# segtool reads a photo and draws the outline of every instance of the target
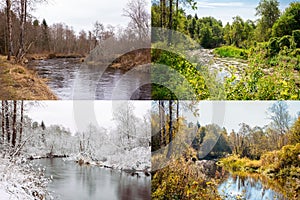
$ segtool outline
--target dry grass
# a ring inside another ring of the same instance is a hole
[[[87,55],[85,55],[74,53],[35,53],[33,54],[27,54],[26,57],[28,60],[42,60],[47,59],[64,58],[83,58]]]
[[[48,87],[43,79],[38,78],[36,74],[22,66],[14,64],[10,62],[6,61],[6,57],[0,55],[0,83],[1,87],[0,94],[0,99],[5,100],[3,99],[16,100],[57,100],[57,98]]]
[[[128,53],[121,56],[115,60],[113,62],[110,66],[111,67],[124,70],[129,70],[137,66],[151,63],[151,54],[150,49],[138,49],[140,50],[133,51]]]

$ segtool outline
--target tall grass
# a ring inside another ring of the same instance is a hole
[[[248,51],[244,49],[242,49],[232,46],[224,46],[214,49],[214,53],[221,57],[227,57],[243,59],[247,59],[248,57]]]

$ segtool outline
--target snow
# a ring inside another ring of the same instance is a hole
[[[107,158],[107,161],[103,162],[103,165],[110,166],[116,169],[125,169],[146,170],[150,170],[151,168],[151,159],[150,161],[151,155],[151,149],[149,148],[141,147],[137,147],[129,151],[126,151],[122,153],[118,153]]]
[[[47,184],[50,180],[44,177],[44,170],[42,169],[37,172],[34,171],[31,165],[25,162],[21,159],[15,161],[11,161],[7,159],[0,158],[0,200],[28,200],[45,199],[45,197],[49,195],[46,189]]]
[[[71,160],[76,161],[83,160],[85,164],[86,163],[90,163],[89,164],[98,166],[107,167],[120,170],[128,170],[147,171],[147,172],[151,171],[151,148],[149,147],[136,147],[131,150],[127,151],[117,151],[113,154],[109,155],[107,154],[103,154],[102,157],[105,158],[105,161],[94,161],[89,157],[84,156],[81,154],[71,156],[68,158],[65,159],[67,160]]]
[[[4,188],[0,188],[0,200],[6,200],[11,199],[9,194],[8,193]]]

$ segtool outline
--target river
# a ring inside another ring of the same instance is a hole
[[[124,172],[93,166],[81,166],[73,161],[65,161],[60,158],[55,158],[51,159],[44,159],[34,160],[33,162],[39,166],[46,167],[46,176],[48,177],[53,176],[53,181],[49,183],[48,188],[53,193],[54,199],[73,200],[75,199],[86,200],[146,200],[151,199],[151,178],[141,175],[139,177],[130,175]]]
[[[240,78],[240,74],[244,69],[248,67],[247,61],[245,60],[233,58],[222,58],[218,57],[213,54],[213,49],[197,49],[199,50],[195,50],[188,52],[188,55],[197,59],[198,63],[199,61],[201,65],[207,66],[211,71],[217,71],[218,78],[223,81],[225,77],[229,77],[233,72],[237,77],[238,80]]]
[[[93,99],[98,100],[110,100],[116,98],[122,100],[138,100],[142,99],[147,100],[151,99],[151,88],[149,85],[145,85],[142,83],[149,81],[150,77],[149,73],[141,72],[135,72],[131,70],[130,73],[117,69],[110,68],[106,68],[103,74],[99,75],[100,71],[98,67],[82,67],[80,60],[81,59],[68,58],[64,59],[59,59],[37,60],[31,61],[28,66],[31,69],[37,72],[40,77],[47,79],[47,84],[59,99],[66,100],[76,99],[81,100],[87,99],[89,100]],[[115,95],[113,93],[114,90],[119,91]]]
[[[221,182],[218,188],[219,194],[226,200],[240,199],[251,200],[266,200],[275,199],[282,200],[287,199],[281,194],[275,191],[269,187],[265,180],[262,177],[258,178],[260,177],[255,178],[250,176],[243,177],[236,175],[231,174]]]

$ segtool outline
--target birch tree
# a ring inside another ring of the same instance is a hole
[[[6,9],[7,21],[8,41],[8,53],[7,60],[11,60],[11,57],[13,53],[13,49],[12,34],[12,26],[11,11],[12,13],[11,7],[12,3],[11,5],[11,0],[6,0]]]

